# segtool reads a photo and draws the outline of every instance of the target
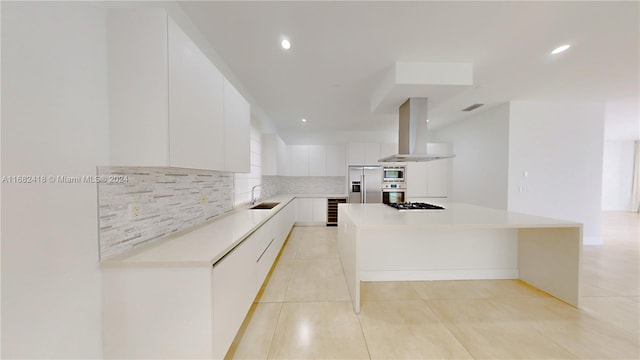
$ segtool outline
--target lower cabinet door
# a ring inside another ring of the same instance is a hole
[[[221,359],[225,356],[254,300],[256,293],[256,261],[254,244],[249,237],[225,257],[213,266],[212,286],[213,292],[213,353],[215,359]]]
[[[278,243],[275,236],[271,236],[273,237],[269,237],[269,241],[267,246],[260,255],[257,260],[257,268],[256,289],[256,293],[260,290],[275,260],[279,251]]]

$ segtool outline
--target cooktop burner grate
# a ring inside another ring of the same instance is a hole
[[[390,203],[386,204],[399,210],[443,210],[444,207],[432,204],[425,203],[419,202],[405,202],[401,203]]]

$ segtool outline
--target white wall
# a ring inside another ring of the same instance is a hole
[[[634,140],[629,141],[605,141],[604,145],[603,164],[603,180],[602,203],[602,210],[609,211],[629,211],[631,207],[631,196],[633,173],[634,147]]]
[[[602,211],[629,211],[631,207],[631,193],[633,174],[633,162],[634,158],[633,141],[640,139],[640,106],[638,97],[630,97],[605,104],[605,142],[604,147],[603,170]]]
[[[509,169],[508,210],[574,221],[584,224],[584,243],[601,243],[601,226],[602,176],[604,129],[604,104],[596,103],[560,103],[515,101],[510,104],[509,144]]]
[[[451,160],[453,165],[452,174],[451,201],[461,202],[502,209],[507,209],[508,153],[509,103],[495,107],[463,121],[458,122],[434,132],[433,137],[439,142],[453,143],[453,153],[457,156]]]
[[[105,19],[105,9],[83,3],[11,3],[2,1],[2,175],[65,175],[70,176],[95,175],[95,165],[107,163],[108,124]],[[100,358],[102,354],[101,343],[101,281],[98,259],[96,184],[13,184],[3,183],[2,188],[2,358]]]

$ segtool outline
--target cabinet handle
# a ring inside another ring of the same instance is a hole
[[[261,261],[260,260],[269,248],[273,242],[274,242],[275,238],[272,238],[268,245],[261,254],[256,261],[257,262]]]

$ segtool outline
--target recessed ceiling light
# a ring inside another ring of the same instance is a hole
[[[563,52],[569,48],[570,48],[571,45],[567,44],[560,46],[555,49],[550,53],[553,54],[558,54],[562,52]]]
[[[303,122],[307,122],[307,119],[306,118],[302,118],[301,121]]]
[[[286,50],[289,50],[291,46],[291,44],[289,40],[285,39],[284,38],[281,42],[281,47]]]

